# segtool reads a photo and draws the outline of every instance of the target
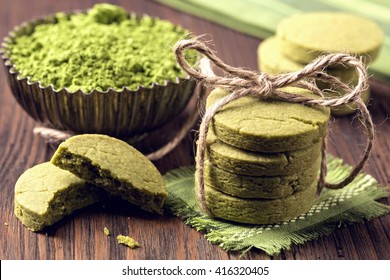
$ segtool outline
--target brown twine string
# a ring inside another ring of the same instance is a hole
[[[153,152],[145,155],[150,161],[155,161],[160,159],[169,153],[178,146],[178,145],[184,138],[194,125],[197,120],[199,116],[197,109],[195,108],[177,133],[170,141],[160,148]],[[50,128],[43,126],[38,126],[33,129],[33,133],[39,135],[43,138],[52,143],[54,142],[58,143],[64,141],[74,135],[73,133],[56,129]],[[202,85],[198,85],[195,91],[197,92],[198,103],[203,103],[205,96],[206,91]]]
[[[332,189],[342,188],[350,183],[359,174],[367,160],[372,149],[374,138],[374,126],[367,108],[359,95],[367,88],[368,78],[366,69],[362,61],[352,56],[345,54],[331,54],[320,57],[309,64],[299,71],[290,73],[275,75],[269,75],[227,65],[209,48],[202,42],[195,38],[178,42],[174,48],[177,61],[184,71],[201,83],[207,86],[222,87],[232,93],[215,103],[208,109],[202,119],[199,130],[198,148],[196,155],[196,166],[197,196],[203,210],[212,216],[206,207],[204,187],[204,165],[206,146],[206,138],[212,118],[223,106],[239,98],[250,95],[265,98],[270,95],[275,96],[285,101],[307,105],[320,105],[330,107],[334,107],[352,102],[357,102],[360,119],[367,134],[368,141],[363,155],[351,172],[342,182],[335,184],[325,182],[327,170],[326,161],[326,140],[323,141],[321,167],[317,193],[319,195],[324,187]],[[196,50],[201,54],[209,59],[215,65],[225,72],[226,76],[208,75],[189,65],[185,58],[184,51],[191,49]],[[359,78],[355,87],[351,89],[348,85],[342,82],[338,78],[328,75],[324,71],[328,65],[341,64],[350,66],[355,68]],[[325,97],[323,93],[315,84],[315,80],[320,80],[331,84],[340,89],[344,90],[346,94],[340,97]],[[291,86],[312,90],[319,98],[313,98],[285,92],[280,88]]]

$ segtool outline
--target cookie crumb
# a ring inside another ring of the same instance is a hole
[[[132,238],[131,237],[122,235],[118,235],[117,238],[117,240],[118,244],[122,244],[127,246],[133,249],[140,246],[140,244]]]
[[[5,226],[9,226],[9,225],[6,221],[4,224]]]
[[[106,236],[110,236],[110,232],[108,228],[106,227],[104,227],[104,233]]]

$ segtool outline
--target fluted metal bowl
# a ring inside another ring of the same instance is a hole
[[[141,134],[159,128],[177,116],[187,104],[194,91],[196,84],[194,80],[177,77],[175,81],[166,81],[162,84],[154,83],[150,86],[140,86],[135,90],[130,90],[126,87],[119,91],[112,89],[103,92],[98,90],[86,93],[81,90],[70,92],[67,88],[55,89],[52,85],[44,86],[39,82],[31,82],[29,76],[23,76],[16,70],[12,61],[12,56],[6,44],[13,43],[18,36],[29,35],[34,31],[35,26],[45,23],[55,23],[57,18],[53,15],[23,23],[18,26],[5,37],[0,49],[0,54],[3,61],[13,95],[21,106],[32,118],[46,126],[57,129],[79,133],[100,133],[118,137],[127,137]]]

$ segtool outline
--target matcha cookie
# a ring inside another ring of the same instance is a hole
[[[70,214],[76,210],[87,206],[102,200],[107,195],[104,190],[86,182],[67,171],[59,168],[47,162],[35,166],[25,171],[18,179],[15,186],[15,215],[27,228],[33,231],[40,231],[45,227],[53,224],[65,216]]]
[[[258,66],[260,71],[271,74],[275,74],[291,72],[295,72],[301,70],[306,64],[301,64],[290,59],[288,59],[288,56],[283,54],[281,50],[281,43],[279,38],[274,36],[266,39],[262,41],[259,45],[257,50]]]
[[[209,186],[205,185],[205,192],[206,204],[210,212],[216,217],[240,223],[259,224],[270,224],[289,220],[302,214],[308,211],[314,203],[316,195],[317,185],[316,183],[301,191],[296,192],[289,196],[277,199],[244,199],[230,196],[212,188]]]
[[[109,192],[139,206],[146,211],[162,213],[162,207],[167,196],[167,190],[163,178],[155,166],[141,153],[123,141],[108,136],[95,134],[85,134],[71,137],[59,146],[51,161],[54,164],[73,173],[77,176],[104,188]]]
[[[288,54],[284,53],[282,49],[283,47],[282,41],[277,37],[269,37],[260,43],[257,51],[258,57],[258,62],[259,70],[263,72],[271,74],[275,74],[293,72],[299,71],[307,65],[296,62],[290,58]],[[326,73],[333,76],[340,78],[341,81],[348,82],[356,82],[358,78],[358,74],[356,73],[355,68],[350,68],[343,67],[341,68],[331,68],[325,69]],[[328,84],[323,83],[318,85],[320,89],[329,88]]]
[[[340,117],[349,115],[357,111],[358,106],[354,101],[350,103],[344,105],[340,105],[331,109],[332,116],[336,116]],[[364,91],[363,91],[361,95],[362,101],[366,104],[368,104],[370,99],[370,90],[369,88]],[[331,96],[340,96],[340,92],[329,92],[328,95]]]
[[[306,148],[294,151],[274,153],[270,153],[252,152],[236,148],[220,141],[217,141],[212,144],[208,145],[208,154],[210,162],[221,168],[231,172],[244,175],[259,176],[267,176],[288,175],[296,173],[305,169],[313,164],[321,154],[321,142],[318,142]]]
[[[320,167],[320,158],[318,158],[315,164],[310,165],[308,168],[290,175],[278,176],[251,176],[241,175],[227,171],[218,167],[207,161],[205,163],[204,175],[206,184],[226,194],[242,198],[251,198],[272,199],[284,197],[290,195],[295,192],[305,189],[317,181]]]
[[[258,63],[260,71],[270,74],[276,74],[300,71],[305,65],[296,62],[290,59],[284,54],[282,52],[282,44],[280,39],[276,37],[270,37],[263,41],[258,48]],[[358,79],[358,75],[354,68],[335,68],[331,69],[329,68],[325,71],[330,75],[337,77],[342,81],[351,85],[355,85]],[[352,104],[341,105],[331,109],[331,113],[335,116],[341,116],[348,115],[356,111],[357,107],[356,103],[350,103]],[[332,85],[321,81],[317,81],[317,84],[320,89],[332,89]],[[362,93],[362,99],[364,103],[368,103],[370,96],[370,90],[368,89]],[[344,91],[328,91],[327,96],[339,96],[344,94]]]
[[[320,55],[328,53],[347,53],[355,55],[364,56],[368,62],[372,61],[377,57],[384,38],[383,32],[376,23],[361,17],[345,13],[327,12],[312,12],[314,13],[299,14],[285,19],[280,22],[277,28],[276,34],[281,40],[283,53],[293,60],[299,63],[305,64],[311,61]]]
[[[235,147],[251,151],[266,152],[283,152],[303,149],[321,141],[327,130],[327,123],[329,119],[329,109],[321,106],[305,106],[301,104],[291,103],[274,100],[269,100],[265,101],[255,97],[243,97],[229,103],[216,113],[213,119],[215,133],[220,140]],[[207,107],[225,96],[229,93],[222,89],[218,88],[211,92],[207,100]],[[306,94],[298,89],[290,89],[291,92],[299,92]]]
[[[321,142],[316,143],[309,147],[299,150],[287,152],[271,153],[252,152],[234,147],[219,140],[214,131],[214,127],[212,124],[209,129],[206,142],[207,142],[207,154],[210,162],[219,167],[230,172],[244,175],[257,176],[266,176],[289,175],[300,171],[310,165],[311,166],[321,154]]]

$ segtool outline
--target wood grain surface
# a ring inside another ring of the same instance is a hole
[[[21,108],[12,96],[3,68],[0,71],[0,214],[0,259],[190,259],[240,259],[239,253],[227,253],[218,247],[209,243],[202,234],[190,228],[178,219],[167,215],[159,217],[145,213],[123,202],[105,205],[99,204],[75,212],[41,233],[34,233],[26,229],[15,217],[13,213],[14,186],[17,179],[26,169],[50,159],[55,149],[41,138],[33,134],[33,129],[37,124]],[[251,251],[243,258],[251,259],[390,259],[390,214],[371,221],[337,229],[329,236],[295,247],[277,257],[272,258],[258,250]],[[209,22],[172,9],[151,1],[139,0],[110,1],[138,14],[147,14],[169,20],[190,29],[194,35],[206,34],[205,39],[210,40],[221,58],[229,64],[253,69],[257,68],[256,49],[260,40],[233,31]],[[377,136],[374,150],[364,171],[372,175],[383,185],[390,184],[390,95],[390,85],[381,84],[372,80],[372,99],[369,107],[376,125]],[[0,0],[0,37],[3,38],[14,26],[30,19],[55,12],[90,8],[96,1]],[[329,146],[330,152],[345,159],[346,163],[353,164],[358,160],[366,139],[360,128],[359,124],[352,116],[332,120]],[[194,130],[170,155],[154,163],[162,173],[180,166],[194,164]],[[184,112],[168,129],[164,129],[139,148],[146,151],[156,148],[168,138],[172,131],[178,128],[183,120]],[[140,248],[133,250],[117,244],[114,237],[119,234],[131,235],[141,244]],[[112,232],[111,236],[104,235],[103,230],[105,226]],[[389,198],[380,201],[389,205]]]

